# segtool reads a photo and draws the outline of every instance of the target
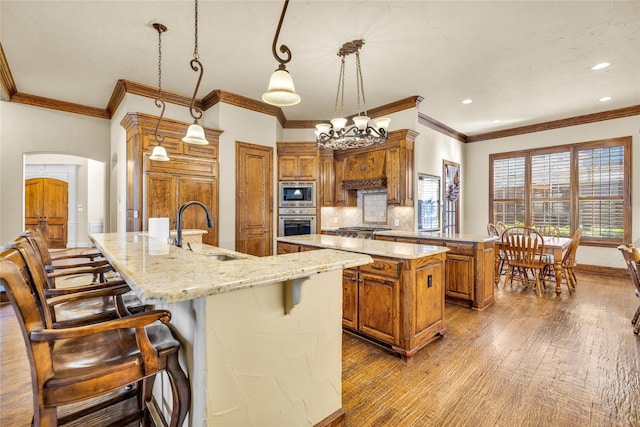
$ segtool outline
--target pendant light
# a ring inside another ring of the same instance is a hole
[[[280,47],[280,52],[287,55],[284,59],[279,57],[276,50],[277,42],[286,11],[288,6],[289,0],[285,0],[280,19],[273,41],[272,48],[272,52],[274,57],[280,64],[270,78],[267,92],[262,95],[262,100],[269,104],[282,107],[295,105],[299,103],[301,98],[295,91],[293,80],[290,74],[286,69],[285,64],[291,60],[292,55],[290,50],[284,43]]]
[[[193,71],[200,72],[190,105],[190,114],[194,120],[193,124],[189,126],[186,135],[182,139],[183,142],[200,145],[205,145],[210,143],[206,140],[204,130],[198,121],[202,116],[203,114],[200,108],[195,105],[196,97],[203,75],[203,64],[199,61],[198,44],[198,1],[195,0],[195,40],[193,58],[190,62],[190,66]]]
[[[317,144],[320,148],[335,149],[342,149],[355,148],[381,144],[387,140],[390,118],[379,118],[372,120],[367,116],[366,102],[360,60],[360,50],[365,40],[359,39],[344,43],[337,53],[341,58],[338,86],[334,108],[334,117],[330,122],[316,125]],[[353,118],[353,125],[347,127],[347,121],[344,117],[344,80],[346,56],[355,54],[356,74],[356,87],[358,115]],[[337,109],[340,100],[340,110]]]
[[[161,39],[162,33],[168,31],[168,28],[162,24],[157,22],[153,22],[150,24],[158,33],[158,96],[155,102],[156,107],[161,108],[161,113],[158,119],[154,134],[154,138],[157,144],[154,148],[150,157],[151,160],[160,161],[170,161],[165,148],[161,145],[165,139],[164,135],[159,135],[158,133],[159,127],[165,111],[165,103],[162,98],[161,79],[161,71],[162,69],[161,64],[162,56]]]

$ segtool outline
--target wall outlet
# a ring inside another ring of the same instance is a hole
[[[333,223],[336,224],[338,223],[338,217],[333,217]]]
[[[397,218],[395,218],[394,221],[394,226],[398,227],[400,224],[400,220]]]

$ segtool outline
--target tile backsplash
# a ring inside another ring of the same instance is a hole
[[[379,190],[357,191],[357,207],[323,207],[321,210],[321,229],[354,226],[360,226],[387,227],[397,230],[411,231],[414,230],[414,207],[404,207],[388,206],[386,203],[386,192],[380,192]],[[366,218],[363,214],[365,206],[365,200],[366,200]],[[366,199],[363,195],[367,194]]]

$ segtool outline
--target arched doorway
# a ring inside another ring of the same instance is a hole
[[[68,183],[61,180],[50,178],[33,178],[25,180],[25,228],[35,228],[40,229],[50,248],[66,248],[67,244],[68,198]]]
[[[66,248],[87,247],[91,245],[87,235],[92,233],[103,232],[107,204],[106,195],[106,171],[104,163],[83,157],[50,153],[30,153],[24,155],[24,194],[25,198],[24,213],[24,228],[31,226],[27,220],[27,208],[28,200],[26,184],[28,180],[36,178],[50,178],[68,183],[68,206],[66,228]],[[56,230],[61,231],[62,227]]]

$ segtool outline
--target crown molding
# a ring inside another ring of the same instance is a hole
[[[143,84],[121,79],[117,81],[106,109],[111,118],[124,99],[125,94],[131,94],[153,99],[158,99],[158,91],[157,87]],[[162,97],[164,101],[177,105],[189,108],[191,103],[191,98],[169,91],[162,91]],[[202,109],[202,101],[196,100],[196,106]]]
[[[10,101],[17,92],[17,89],[4,52],[1,41],[0,44],[0,85],[2,88],[1,98]]]
[[[367,111],[367,114],[371,117],[379,117],[413,108],[418,108],[424,98],[421,96],[412,96],[383,105]],[[317,124],[328,123],[330,120],[286,120],[283,126],[286,129],[313,129]],[[355,115],[347,116],[348,119],[354,117]]]
[[[627,107],[601,112],[578,116],[535,124],[485,133],[469,136],[467,138],[467,142],[476,142],[507,137],[550,130],[565,127],[587,124],[614,119],[640,115],[640,105]]]
[[[275,116],[283,127],[286,121],[286,119],[281,108],[247,97],[222,90],[216,89],[207,94],[202,100],[204,110],[208,109],[220,102],[236,106],[253,111],[269,115]]]
[[[418,113],[418,123],[425,126],[437,131],[445,135],[464,143],[468,142],[468,136],[459,132],[440,122],[422,113]]]
[[[83,115],[105,119],[110,119],[111,117],[105,109],[103,109],[54,99],[18,92],[11,97],[11,102],[34,106]]]
[[[124,118],[122,119],[121,124],[126,130],[135,126],[147,133],[154,134],[158,121],[159,117],[139,112],[134,113],[130,112],[125,114]],[[185,122],[172,119],[163,118],[159,130],[164,136],[180,139],[184,136],[190,123]],[[218,141],[223,131],[218,129],[213,128],[203,127],[207,139],[213,141]]]

